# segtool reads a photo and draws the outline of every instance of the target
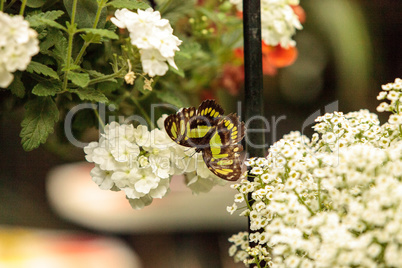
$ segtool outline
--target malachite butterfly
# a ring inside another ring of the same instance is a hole
[[[236,114],[231,114],[224,116],[224,111],[222,107],[213,100],[205,100],[199,106],[197,110],[195,107],[184,108],[180,110],[175,114],[168,116],[164,122],[165,128],[170,138],[178,144],[183,146],[195,148],[195,152],[202,152],[203,159],[210,171],[219,177],[226,180],[233,181],[237,180],[243,175],[241,162],[239,154],[243,149],[242,145],[238,144],[245,135],[245,127],[243,122],[241,122]]]

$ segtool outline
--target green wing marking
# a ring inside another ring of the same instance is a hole
[[[188,133],[188,137],[191,138],[202,138],[211,130],[211,126],[208,126],[200,125],[191,129],[189,125],[188,127],[189,129]]]

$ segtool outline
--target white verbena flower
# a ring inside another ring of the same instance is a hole
[[[31,60],[32,57],[39,52],[39,42],[37,38],[37,32],[30,28],[28,23],[23,17],[18,15],[14,16],[9,15],[0,11],[0,87],[5,88],[9,86],[14,78],[12,73],[18,70],[22,71],[26,69]]]
[[[171,150],[167,146],[162,148],[161,144],[165,143],[166,137],[163,132],[157,129],[150,131],[146,126],[140,125],[136,128],[130,125],[113,122],[105,126],[104,132],[101,136],[99,142],[93,142],[84,148],[87,161],[95,163],[95,167],[91,172],[94,181],[98,184],[101,189],[111,189],[114,185],[119,190],[123,190],[133,207],[138,209],[150,204],[153,198],[161,198],[169,192],[169,185],[171,176],[173,173],[172,163],[170,159]]]
[[[114,24],[120,28],[127,28],[130,34],[131,44],[137,47],[140,52],[143,71],[152,77],[156,75],[162,76],[168,71],[168,64],[177,70],[177,67],[174,61],[175,52],[180,50],[178,46],[183,42],[173,35],[173,30],[168,20],[161,18],[159,11],[155,11],[151,8],[144,10],[139,9],[135,12],[130,11],[124,8],[125,9],[116,10],[115,15],[111,20]]]
[[[292,38],[296,31],[303,28],[297,16],[291,6],[292,5],[299,5],[299,0],[261,0],[261,28],[262,40],[268,45],[275,46],[280,45],[285,48],[296,45],[296,42]],[[229,0],[238,10],[242,11],[242,0]]]
[[[170,181],[173,174],[185,174],[187,186],[196,194],[209,191],[217,184],[227,183],[213,174],[208,168],[203,160],[202,155],[177,144],[169,138],[164,128],[164,121],[167,116],[163,115],[157,122],[158,127],[150,131],[143,125],[134,126],[130,124],[121,124],[114,122],[106,125],[99,141],[89,143],[84,149],[86,161],[96,163],[91,172],[92,179],[102,190],[123,190],[133,208],[140,209],[152,202],[153,198],[163,198],[170,190]]]

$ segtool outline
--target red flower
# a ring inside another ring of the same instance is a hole
[[[208,90],[202,90],[200,93],[200,95],[201,101],[211,99],[217,99],[216,95],[212,91]]]
[[[221,86],[227,90],[231,95],[237,95],[243,83],[244,79],[244,65],[238,66],[227,64],[223,66],[223,73],[222,77],[220,81]]]

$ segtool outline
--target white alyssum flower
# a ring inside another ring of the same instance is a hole
[[[296,131],[285,136],[271,147],[267,158],[260,159],[254,158],[247,161],[255,178],[253,182],[244,180],[232,186],[240,192],[235,196],[234,205],[227,209],[231,213],[240,206],[238,195],[244,196],[248,205],[241,215],[250,217],[250,228],[254,233],[240,233],[228,239],[233,243],[228,253],[237,261],[242,261],[246,264],[264,262],[270,267],[402,267],[402,177],[402,126],[399,120],[399,103],[394,95],[400,95],[400,78],[382,87],[386,94],[379,94],[382,99],[386,98],[391,101],[389,111],[393,112],[387,123],[381,125],[376,115],[366,110],[344,114],[339,112],[329,113],[316,119],[315,133],[311,141]],[[249,247],[249,241],[253,242],[258,246]],[[386,96],[392,92],[396,92],[390,98]],[[283,159],[279,166],[277,158]]]
[[[161,76],[165,75],[168,69],[168,64],[177,69],[177,67],[174,61],[175,52],[180,50],[178,46],[182,43],[173,33],[172,27],[167,19],[162,19],[159,11],[155,11],[151,8],[144,10],[139,9],[135,13],[124,8],[116,11],[115,16],[111,20],[114,24],[120,28],[127,28],[130,34],[131,44],[137,47],[140,52],[143,71],[152,77],[156,75]]]
[[[39,42],[37,38],[37,32],[29,27],[29,23],[25,21],[23,17],[18,15],[14,16],[9,15],[0,11],[0,87],[5,88],[10,85],[14,77],[12,73],[18,70],[22,71],[26,69],[31,60],[32,56],[36,55],[39,51]]]
[[[299,5],[299,0],[261,0],[261,32],[263,41],[268,45],[275,46],[280,45],[285,48],[296,45],[296,42],[292,38],[296,31],[303,28],[297,16],[291,6],[292,5]],[[242,11],[242,0],[229,0],[238,10]]]
[[[377,99],[382,100],[389,100],[390,102],[389,104],[385,102],[381,103],[377,108],[377,111],[381,112],[386,111],[390,111],[394,113],[395,114],[401,114],[402,112],[402,79],[400,78],[396,78],[394,82],[388,83],[382,86],[383,91],[379,93]]]

